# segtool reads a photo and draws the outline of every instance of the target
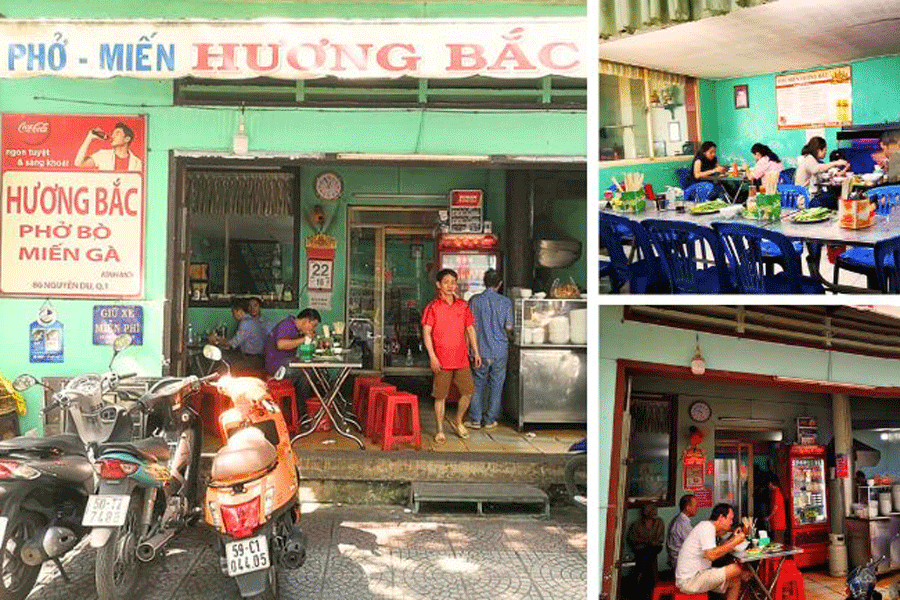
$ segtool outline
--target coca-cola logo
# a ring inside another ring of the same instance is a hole
[[[23,120],[19,124],[17,129],[22,141],[26,144],[35,146],[43,143],[50,136],[50,124],[46,121],[32,121]]]

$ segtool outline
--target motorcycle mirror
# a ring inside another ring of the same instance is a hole
[[[120,334],[114,339],[113,346],[114,352],[118,353],[131,346],[133,341],[131,334]]]
[[[273,378],[276,380],[281,380],[285,377],[287,369],[283,364],[282,366],[278,368],[274,374]]]
[[[203,356],[208,359],[215,362],[222,360],[222,353],[221,349],[216,346],[211,344],[206,344],[203,349]]]
[[[37,384],[37,379],[33,376],[26,374],[22,374],[15,379],[12,383],[14,389],[18,391],[24,391]]]

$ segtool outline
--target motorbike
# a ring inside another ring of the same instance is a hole
[[[587,444],[586,438],[573,444],[569,449],[570,453],[575,453],[567,462],[564,473],[564,481],[568,496],[572,503],[583,510],[587,510]]]
[[[224,574],[235,579],[242,598],[278,597],[280,569],[293,570],[302,566],[306,556],[306,539],[299,524],[300,512],[298,496],[299,474],[286,423],[280,408],[267,391],[266,384],[257,378],[227,376],[215,383],[219,393],[229,398],[233,405],[219,416],[219,424],[226,443],[215,455],[205,501],[205,521],[219,533],[220,565]],[[284,368],[275,377],[284,377]],[[215,360],[221,360],[220,352]]]
[[[52,559],[65,581],[69,581],[60,559],[90,531],[81,524],[88,498],[95,488],[96,478],[89,454],[97,444],[113,440],[129,441],[133,432],[127,406],[137,399],[118,389],[121,381],[134,376],[108,373],[77,376],[69,380],[60,391],[53,393],[50,404],[41,411],[67,410],[66,432],[48,437],[21,436],[0,442],[0,539],[5,550],[0,581],[0,600],[21,600],[31,592],[43,563]],[[12,384],[16,390],[23,391],[35,385],[47,386],[31,375],[20,375]],[[131,344],[130,335],[116,337],[110,368],[117,355]],[[113,394],[116,402],[107,401]]]
[[[149,437],[129,442],[116,441],[98,445],[95,463],[100,477],[96,493],[88,498],[82,525],[91,528],[90,545],[97,549],[95,575],[98,600],[120,600],[132,597],[144,564],[153,560],[175,535],[199,518],[201,511],[196,500],[202,436],[202,425],[199,416],[187,402],[188,396],[197,391],[203,383],[214,381],[220,374],[213,373],[205,377],[165,377],[154,383],[138,400],[144,431],[152,433]]]

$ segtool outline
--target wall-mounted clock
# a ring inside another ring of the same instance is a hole
[[[704,401],[695,401],[689,408],[689,416],[696,422],[707,422],[711,416],[711,407]]]
[[[343,182],[341,178],[337,173],[330,171],[326,171],[317,175],[314,182],[314,189],[318,198],[325,201],[335,201],[341,197],[343,190]]]

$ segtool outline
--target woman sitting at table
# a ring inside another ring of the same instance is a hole
[[[783,170],[783,166],[778,155],[771,150],[768,146],[761,143],[756,143],[751,147],[751,151],[756,161],[755,165],[751,170],[751,177],[756,185],[766,172],[772,172],[779,173]]]
[[[826,155],[827,145],[824,138],[816,136],[811,138],[803,148],[798,163],[795,175],[795,184],[808,188],[811,198],[810,207],[818,207],[823,206],[833,210],[837,209],[837,196],[834,192],[830,191],[825,183],[825,176],[829,170],[835,167],[840,167],[845,171],[848,164],[847,160],[841,159],[828,162],[822,162]]]
[[[712,176],[723,173],[728,169],[719,165],[716,156],[717,147],[715,143],[711,141],[705,141],[701,146],[699,151],[694,157],[692,163],[691,175],[689,185],[704,180],[709,181]],[[720,185],[716,180],[713,192],[709,199],[720,198],[723,194]]]

